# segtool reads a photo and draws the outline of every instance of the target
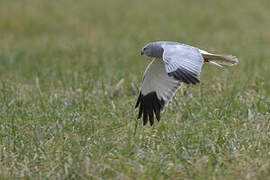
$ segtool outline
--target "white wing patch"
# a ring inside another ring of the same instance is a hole
[[[171,97],[175,92],[175,88],[180,86],[180,82],[179,82],[172,78],[167,75],[169,74],[166,73],[164,64],[161,59],[154,59],[148,66],[144,74],[143,82],[142,83],[141,88],[141,92],[144,96],[151,92],[156,92],[159,99],[163,99],[165,101],[169,101]]]
[[[138,119],[142,117],[143,113],[143,123],[144,125],[149,121],[152,126],[154,122],[154,113],[157,120],[160,121],[160,113],[163,109],[165,105],[169,102],[175,93],[181,86],[181,82],[178,81],[171,77],[166,73],[164,64],[161,59],[154,59],[148,66],[146,69],[141,86],[140,94],[135,107],[139,107],[139,112]]]

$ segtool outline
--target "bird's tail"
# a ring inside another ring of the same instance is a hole
[[[213,54],[203,51],[201,53],[205,61],[219,66],[224,65],[230,66],[234,66],[234,65],[238,64],[239,61],[238,60],[235,56],[229,55]]]

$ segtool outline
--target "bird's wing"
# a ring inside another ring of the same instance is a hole
[[[204,62],[204,60],[201,54],[197,48],[191,46],[187,46],[179,44],[171,45],[166,45],[166,44],[162,46],[164,51],[163,52],[163,59],[165,66],[166,71],[168,75],[173,77],[177,80],[181,81],[188,84],[195,84],[200,82],[199,79],[200,74],[202,66]]]
[[[149,121],[152,126],[154,122],[154,113],[157,120],[160,121],[160,113],[164,107],[173,96],[178,89],[181,85],[181,82],[178,81],[171,77],[169,77],[165,70],[164,64],[161,59],[154,59],[148,66],[144,74],[143,81],[141,85],[140,94],[137,101],[135,108],[139,107],[139,111],[138,120],[143,116],[143,123],[144,125]]]

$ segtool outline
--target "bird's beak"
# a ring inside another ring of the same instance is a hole
[[[141,53],[142,56],[144,54],[142,50]]]

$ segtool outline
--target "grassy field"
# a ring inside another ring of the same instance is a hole
[[[269,0],[186,1],[138,0],[134,1],[120,0],[107,1],[103,0],[62,0],[54,1],[38,0],[0,0],[0,179],[184,179],[194,179],[198,180],[213,179],[270,179],[270,21]],[[142,127],[140,120],[135,137],[134,130],[138,111],[134,109],[139,87],[145,68],[150,61],[146,58],[140,56],[140,50],[148,41],[167,40],[176,41],[196,46],[211,52],[236,55],[240,61],[238,66],[223,69],[210,65],[205,65],[201,75],[201,84],[196,86],[185,85],[178,93],[162,115],[162,120],[153,127]]]

